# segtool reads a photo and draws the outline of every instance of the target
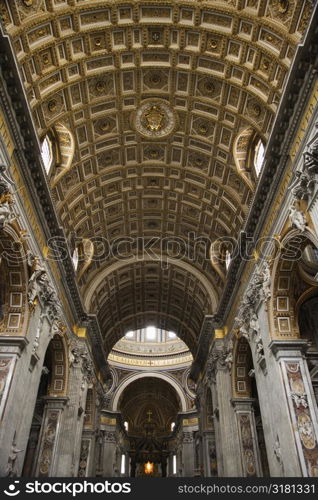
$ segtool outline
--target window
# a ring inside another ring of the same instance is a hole
[[[146,340],[154,340],[156,339],[156,335],[157,331],[155,327],[151,326],[150,326],[146,328]]]
[[[134,333],[133,331],[129,331],[125,334],[125,338],[133,338],[134,334]]]
[[[257,177],[260,174],[264,158],[264,156],[265,148],[263,143],[260,139],[255,149],[254,164],[255,169]]]
[[[125,454],[122,454],[121,459],[121,474],[125,474],[125,465],[126,459]]]
[[[176,455],[173,455],[173,474],[176,474],[177,472],[177,459]]]
[[[76,271],[78,267],[79,259],[79,255],[78,248],[75,248],[74,253],[73,251],[73,255],[72,257],[73,263],[75,270]]]
[[[177,335],[172,331],[169,331],[168,334],[168,338],[176,338]]]
[[[129,426],[128,421],[125,421],[124,423],[124,427],[126,431],[127,432],[128,432]]]
[[[231,255],[229,251],[227,250],[226,249],[225,258],[225,266],[227,271],[229,267],[231,262]]]
[[[172,422],[171,425],[171,431],[173,431],[175,427],[175,422]]]
[[[43,141],[41,145],[41,155],[44,166],[47,174],[49,174],[52,163],[53,158],[52,157],[52,147],[51,142],[47,136],[46,136]]]

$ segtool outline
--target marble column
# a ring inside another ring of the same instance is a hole
[[[262,472],[256,427],[253,406],[256,400],[248,398],[239,398],[237,399],[232,399],[232,404],[234,408],[237,424],[240,448],[240,453],[242,465],[243,477],[259,477],[263,475]]]
[[[304,355],[308,343],[304,340],[275,340],[271,342],[270,347],[279,365],[281,375],[280,379],[283,387],[284,399],[280,404],[285,406],[287,415],[284,420],[286,429],[285,433],[280,433],[276,453],[281,465],[283,475],[291,475],[309,477],[318,477],[318,412],[308,367]],[[289,465],[291,453],[297,462],[291,472]]]
[[[182,450],[183,472],[183,477],[194,477],[194,467],[195,469],[194,458],[195,453],[194,446],[194,441],[193,432],[186,431],[188,432],[183,432],[182,439]]]
[[[36,466],[34,475],[41,478],[46,477],[53,477],[57,476],[58,464],[59,457],[57,451],[62,438],[61,434],[61,430],[63,423],[63,413],[68,400],[66,397],[44,396],[45,405],[42,424],[39,441]]]
[[[57,453],[59,458],[56,476],[64,477],[77,475],[79,460],[81,449],[81,439],[87,390],[87,382],[84,377],[82,362],[74,362],[70,368],[68,386],[68,391],[69,401],[65,412],[61,434],[62,438]]]
[[[209,371],[209,378],[215,382],[215,389],[217,396],[217,404],[214,410],[215,416],[218,422],[218,428],[219,434],[218,439],[219,443],[218,450],[218,459],[222,464],[222,471],[219,470],[218,475],[228,477],[242,477],[242,467],[240,459],[240,451],[237,425],[231,400],[232,396],[232,387],[230,371],[230,367],[225,361],[225,355],[226,351],[223,339],[216,339],[212,347],[208,362],[210,366]]]

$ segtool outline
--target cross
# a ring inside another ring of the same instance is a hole
[[[148,417],[148,422],[152,421],[151,420],[152,411],[150,410],[149,409],[147,413]]]

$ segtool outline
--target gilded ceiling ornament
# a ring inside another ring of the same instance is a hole
[[[148,138],[161,138],[171,134],[175,129],[177,122],[176,114],[172,110],[169,104],[162,100],[156,99],[148,99],[143,102],[132,118],[134,129],[142,135]]]
[[[216,49],[218,45],[216,40],[212,40],[214,39],[210,40],[209,39],[208,46],[211,49]]]
[[[54,99],[53,99],[49,101],[48,105],[48,109],[50,112],[54,112],[57,108],[57,101]]]
[[[97,82],[95,87],[97,92],[101,93],[105,91],[105,83],[103,81],[99,81]]]
[[[199,128],[199,132],[202,134],[206,134],[208,130],[208,128],[207,124],[203,123],[201,124],[200,124]]]
[[[287,12],[289,8],[289,1],[287,0],[280,0],[275,2],[274,1],[274,6],[276,3],[276,6],[279,12],[283,14]]]
[[[161,110],[160,106],[154,105],[151,108],[144,113],[143,117],[146,121],[146,125],[149,130],[154,131],[161,130],[163,125],[163,121],[165,117],[165,113]]]
[[[110,125],[109,121],[106,120],[102,122],[100,126],[100,127],[102,131],[108,131],[110,129]]]

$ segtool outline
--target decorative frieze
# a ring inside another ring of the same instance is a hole
[[[304,476],[317,477],[318,473],[318,427],[317,418],[308,388],[308,381],[304,372],[303,360],[281,360],[282,368],[288,400],[295,432],[295,438],[300,455],[301,464]]]

